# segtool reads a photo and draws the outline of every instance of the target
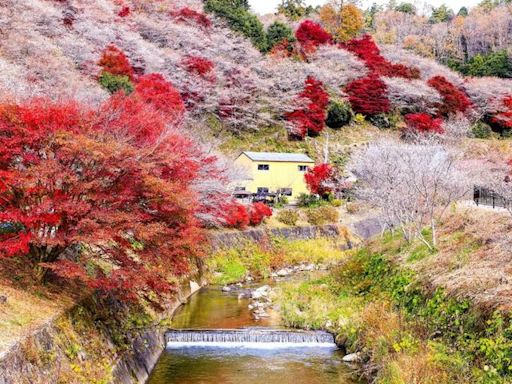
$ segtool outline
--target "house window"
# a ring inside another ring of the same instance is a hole
[[[267,187],[258,187],[257,189],[257,193],[260,194],[265,194],[269,193],[269,188]]]
[[[300,165],[299,164],[298,169],[301,172],[305,172],[307,171],[309,167],[306,165]]]
[[[282,188],[280,191],[281,194],[285,196],[292,196],[292,188]]]
[[[263,171],[268,171],[269,169],[269,164],[258,164],[258,170]]]

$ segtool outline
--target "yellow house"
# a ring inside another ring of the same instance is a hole
[[[246,169],[248,177],[246,181],[236,187],[236,191],[246,191],[252,193],[280,193],[288,196],[289,202],[294,202],[300,194],[308,192],[304,176],[309,167],[314,166],[314,161],[305,154],[289,153],[251,152],[242,152],[235,161],[236,165]]]

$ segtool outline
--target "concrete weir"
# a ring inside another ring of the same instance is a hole
[[[170,330],[166,332],[165,337],[167,348],[208,347],[214,347],[235,348],[239,347],[254,348],[263,348],[267,347],[278,348],[325,347],[336,348],[334,336],[328,332],[320,331],[304,331],[273,329],[251,328],[245,328],[243,329],[220,329],[196,330],[192,329],[176,330]]]

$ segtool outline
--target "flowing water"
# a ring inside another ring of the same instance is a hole
[[[163,353],[149,379],[148,384],[323,384],[331,383],[342,384],[362,384],[355,377],[352,370],[342,360],[343,356],[332,342],[332,336],[324,333],[270,331],[270,328],[279,329],[280,325],[279,315],[272,313],[270,317],[255,322],[248,309],[249,299],[239,298],[237,292],[223,293],[217,286],[202,290],[191,298],[189,303],[179,309],[172,322],[172,328],[186,330],[181,332],[172,332],[167,335],[168,347]],[[243,329],[223,333],[218,329]]]

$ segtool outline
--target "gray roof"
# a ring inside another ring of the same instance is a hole
[[[262,152],[245,152],[245,151],[241,153],[244,154],[254,161],[284,162],[314,163],[314,161],[308,156],[304,154],[296,153],[284,153]]]

